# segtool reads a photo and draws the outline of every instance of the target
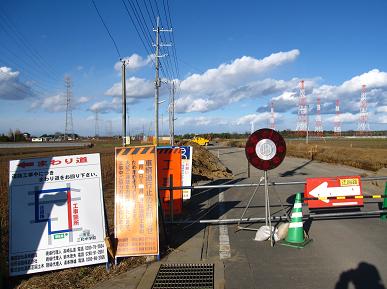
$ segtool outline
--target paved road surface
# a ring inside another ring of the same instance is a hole
[[[335,288],[340,289],[385,288],[378,283],[387,284],[387,223],[377,218],[350,219],[314,221],[306,227],[313,241],[304,249],[295,249],[277,245],[272,249],[269,242],[257,242],[253,240],[256,232],[250,231],[240,231],[235,233],[235,225],[223,226],[210,226],[207,254],[209,259],[222,257],[225,267],[226,289],[273,288],[309,288],[318,289]],[[293,158],[287,158],[278,168],[268,173],[271,181],[288,181],[303,180],[307,177],[317,177],[343,175],[365,175],[367,172],[358,169]],[[209,206],[214,204],[220,199],[224,201],[219,205],[222,218],[239,218],[253,189],[232,188],[224,191],[208,200]],[[252,167],[252,178],[246,179],[247,164],[243,149],[231,148],[220,148],[219,153],[221,161],[233,171],[235,178],[242,178],[241,183],[257,182],[262,173]],[[280,186],[270,189],[272,213],[282,216],[281,203],[287,208],[291,208],[293,201],[287,198],[304,189],[302,185]],[[247,217],[264,217],[264,205],[263,191],[259,190],[252,204],[252,208],[247,213]],[[381,193],[385,190],[381,185],[377,186],[367,183],[363,190],[368,193]],[[366,205],[365,209],[377,209],[378,205],[374,202]],[[217,148],[212,148],[213,154],[218,155]],[[259,223],[250,227],[260,227]],[[226,255],[229,247],[229,257]]]

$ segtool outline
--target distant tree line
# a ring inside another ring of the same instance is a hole
[[[11,128],[7,134],[4,134],[4,133],[0,135],[0,142],[17,142],[26,141],[26,139],[23,134],[19,129],[14,130],[14,132]]]
[[[183,139],[191,139],[196,136],[205,137],[203,138],[212,139],[216,138],[225,139],[246,139],[250,134],[250,132],[239,133],[233,132],[235,133],[218,133],[196,134],[185,134],[176,136],[176,140]],[[294,131],[288,129],[286,130],[278,131],[283,137],[288,138],[299,138],[301,133]],[[387,130],[381,131],[371,131],[367,133],[367,135],[374,136],[387,136]],[[358,131],[350,130],[341,132],[341,136],[358,136]],[[334,136],[334,131],[324,131],[324,136]],[[314,135],[314,131],[309,131],[309,135],[312,136]],[[305,132],[304,135],[305,137]]]
[[[4,135],[4,133],[0,134],[0,142],[21,142],[30,141],[33,136],[31,137],[28,133],[24,133],[17,129],[14,130],[10,129],[8,133]],[[60,132],[57,132],[53,134],[44,134],[40,136],[40,138],[53,139],[63,139],[64,135],[64,134]],[[78,134],[74,134],[67,136],[70,137],[74,136],[75,140],[76,139],[80,138]]]

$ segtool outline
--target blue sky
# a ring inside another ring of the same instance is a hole
[[[171,15],[176,58],[171,48],[168,56],[160,59],[166,71],[161,73],[163,81],[172,76],[178,87],[176,98],[176,133],[237,132],[249,131],[251,122],[255,122],[255,128],[266,127],[270,118],[268,103],[274,102],[277,129],[295,129],[297,120],[298,84],[301,79],[305,80],[307,99],[310,106],[310,127],[314,128],[316,99],[320,97],[323,128],[333,130],[336,98],[340,98],[342,130],[358,128],[361,84],[367,85],[369,123],[372,130],[386,129],[387,119],[387,16],[387,2],[383,0],[359,1],[193,1],[163,0],[145,2],[141,0],[110,1],[94,0],[118,47],[121,57],[129,59],[127,71],[127,88],[129,108],[129,128],[131,133],[144,132],[153,134],[154,72],[152,51],[146,51],[125,9],[124,2],[130,10],[138,4],[146,22],[145,33],[155,39],[151,29],[155,22],[150,8],[159,9],[161,20],[166,29],[168,22],[164,10]],[[119,57],[93,5],[91,0],[48,1],[2,0],[0,4],[0,133],[16,128],[36,134],[63,132],[65,124],[65,97],[64,76],[69,74],[73,83],[73,131],[82,135],[95,135],[95,114],[98,110],[99,135],[121,134],[121,110]],[[161,133],[167,134],[167,101],[160,105]],[[169,85],[162,84],[161,100],[169,100]],[[163,41],[173,40],[171,33],[163,33]],[[174,69],[176,59],[179,73]]]

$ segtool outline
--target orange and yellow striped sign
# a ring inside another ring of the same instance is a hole
[[[137,147],[123,147],[115,149],[115,235],[117,239],[117,249],[116,256],[120,257],[125,256],[159,255],[158,209],[157,178],[157,155],[155,146],[139,146]]]

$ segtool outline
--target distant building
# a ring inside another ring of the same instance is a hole
[[[30,140],[33,142],[43,142],[43,139],[39,137],[35,137]]]
[[[26,140],[31,140],[31,134],[27,133],[29,132],[25,132],[24,131],[23,136]]]

